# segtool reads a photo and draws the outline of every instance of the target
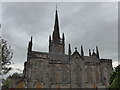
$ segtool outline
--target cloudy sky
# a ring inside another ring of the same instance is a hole
[[[66,54],[68,50],[68,44],[70,43],[72,48],[72,52],[74,52],[74,48],[77,47],[79,52],[80,50],[80,46],[83,45],[84,49],[85,55],[88,55],[88,49],[92,49],[91,50],[95,49],[96,44],[99,48],[100,52],[100,56],[101,58],[105,58],[112,59],[113,61],[113,65],[116,66],[118,58],[118,11],[117,2],[95,2],[84,2],[86,3],[80,2],[73,3],[69,2],[59,2],[58,4],[57,2],[58,9],[60,28],[60,32],[62,36],[63,31],[65,34],[66,44],[65,49],[66,47]],[[7,3],[9,2],[4,2],[2,5],[2,36],[7,40],[9,45],[12,46],[12,47],[14,54],[13,60],[14,64],[12,65],[13,69],[13,72],[18,71],[18,67],[21,71],[23,68],[24,62],[26,61],[27,49],[28,41],[30,40],[30,36],[33,36],[33,50],[36,51],[44,52],[48,52],[48,36],[53,33],[54,19],[55,11],[56,7],[56,3],[54,2],[45,3],[41,2],[13,2]]]

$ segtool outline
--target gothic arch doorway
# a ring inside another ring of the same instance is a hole
[[[25,88],[25,82],[23,81],[19,81],[17,84],[17,88]]]
[[[44,84],[40,81],[36,81],[34,85],[34,88],[43,88],[44,86]]]

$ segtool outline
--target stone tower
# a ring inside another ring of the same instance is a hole
[[[63,54],[65,53],[65,41],[64,32],[61,39],[60,37],[59,28],[59,22],[58,17],[57,8],[55,14],[55,19],[54,30],[52,36],[52,40],[51,38],[51,34],[49,37],[49,53]]]

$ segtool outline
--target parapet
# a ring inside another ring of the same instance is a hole
[[[101,58],[100,61],[102,63],[112,63],[112,59],[105,59]]]

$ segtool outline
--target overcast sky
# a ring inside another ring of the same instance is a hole
[[[117,63],[118,57],[118,11],[117,2],[106,2],[100,3],[96,2],[91,2],[87,3],[79,2],[74,3],[68,2],[65,3],[59,2],[57,6],[58,6],[58,12],[60,28],[60,34],[62,35],[63,31],[65,34],[65,41],[66,54],[68,50],[68,45],[70,42],[72,49],[72,53],[74,52],[74,48],[77,47],[79,52],[80,50],[80,46],[83,45],[84,49],[85,55],[88,55],[88,49],[92,49],[91,50],[95,49],[96,44],[99,48],[100,52],[100,58],[105,58],[114,60],[113,61],[113,63],[114,67]],[[14,55],[13,59],[14,65],[12,65],[13,69],[14,72],[19,70],[15,70],[18,69],[16,68],[23,69],[24,63],[26,61],[27,49],[28,41],[30,40],[30,36],[33,36],[33,50],[36,51],[44,52],[48,52],[48,36],[53,33],[54,19],[55,11],[56,7],[56,3],[39,2],[22,2],[24,3],[19,2],[15,3],[13,2],[7,3],[9,2],[4,2],[2,5],[2,16],[3,14],[2,21],[2,36],[7,40],[9,45],[12,46],[13,51]]]

